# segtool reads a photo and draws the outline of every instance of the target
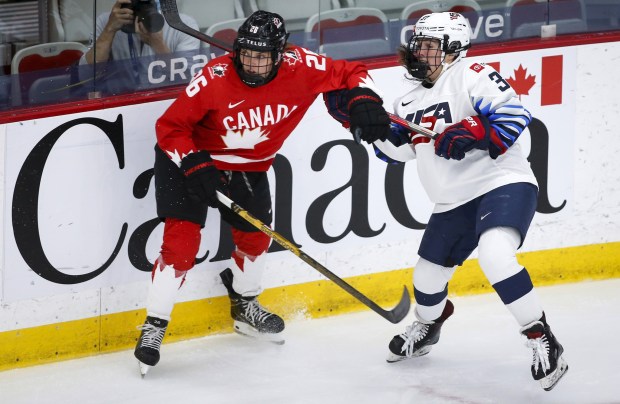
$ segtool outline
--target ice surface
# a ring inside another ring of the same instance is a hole
[[[132,351],[127,351],[8,371],[0,372],[0,403],[287,403],[314,404],[445,403],[620,403],[620,349],[617,344],[620,333],[620,279],[602,281],[538,288],[551,327],[564,347],[569,370],[553,391],[545,392],[530,376],[531,353],[518,333],[519,327],[495,294],[452,298],[456,312],[443,326],[441,339],[428,356],[392,364],[386,364],[387,346],[392,336],[401,332],[413,319],[413,312],[401,324],[392,325],[371,311],[322,319],[288,321],[285,344],[281,346],[248,339],[234,333],[163,345],[161,362],[142,380]]]

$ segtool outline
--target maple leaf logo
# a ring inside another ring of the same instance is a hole
[[[222,136],[222,139],[226,145],[226,149],[254,149],[256,144],[260,143],[268,139],[269,132],[265,132],[260,128],[246,129],[241,131],[229,130],[227,131],[226,135]]]
[[[224,77],[226,73],[227,69],[227,65],[220,63],[208,68],[211,76],[211,78],[220,77]]]
[[[536,76],[531,75],[527,75],[527,69],[524,69],[520,63],[519,68],[514,71],[514,79],[511,77],[506,80],[511,86],[515,91],[521,100],[521,95],[529,95],[529,90],[533,87],[536,82]]]
[[[301,56],[297,49],[292,49],[294,50],[289,50],[285,52],[284,51],[283,60],[290,66],[294,66],[299,62],[301,61]]]

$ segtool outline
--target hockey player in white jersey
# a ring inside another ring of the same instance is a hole
[[[415,158],[422,185],[435,205],[422,239],[413,278],[417,320],[390,341],[388,363],[426,355],[438,341],[442,325],[453,313],[454,307],[448,296],[448,282],[456,269],[477,247],[480,266],[502,301],[521,327],[520,332],[533,352],[532,374],[545,390],[551,390],[569,367],[562,357],[563,349],[551,331],[527,270],[518,263],[515,254],[525,237],[535,212],[538,192],[536,179],[517,140],[531,120],[531,115],[523,106],[511,86],[491,66],[467,60],[465,54],[470,45],[470,27],[467,20],[459,13],[446,12],[429,14],[420,18],[407,45],[399,49],[400,61],[411,77],[412,88],[394,102],[394,110],[397,115],[439,133],[435,140],[409,133],[401,126],[393,125],[393,136],[387,140],[374,142],[377,156],[389,162],[400,162]]]

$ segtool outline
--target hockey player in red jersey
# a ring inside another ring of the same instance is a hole
[[[220,190],[263,222],[270,225],[272,218],[270,192],[266,173],[282,145],[319,94],[335,90],[346,90],[352,131],[369,144],[390,134],[389,119],[365,66],[361,63],[333,60],[297,46],[287,45],[288,34],[282,19],[278,14],[258,10],[249,17],[239,29],[232,54],[219,57],[208,63],[156,123],[157,140],[155,168],[155,181],[158,216],[164,219],[165,223],[161,254],[154,265],[147,303],[147,315],[135,352],[144,372],[159,361],[159,351],[178,290],[184,282],[186,273],[194,266],[208,207],[219,207],[215,190]],[[220,276],[229,294],[235,331],[241,333],[282,343],[283,319],[259,305],[257,297],[262,291],[261,280],[270,239],[220,204],[221,218],[231,224],[235,247],[230,265]]]

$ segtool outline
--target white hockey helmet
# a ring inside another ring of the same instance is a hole
[[[420,37],[431,37],[441,40],[441,50],[447,54],[459,53],[466,51],[471,45],[471,29],[468,20],[459,13],[451,12],[443,12],[439,13],[433,13],[422,16],[415,25],[413,35]]]
[[[426,14],[419,19],[414,27],[413,34],[406,45],[402,49],[402,54],[404,65],[414,80],[426,80],[437,70],[439,66],[430,66],[428,61],[420,60],[416,56],[425,40],[431,39],[439,41],[438,50],[440,52],[441,64],[446,70],[457,61],[466,55],[467,50],[471,45],[471,29],[468,20],[459,13],[451,12],[436,13]],[[447,63],[444,58],[449,54],[453,54],[457,56],[448,63]]]

